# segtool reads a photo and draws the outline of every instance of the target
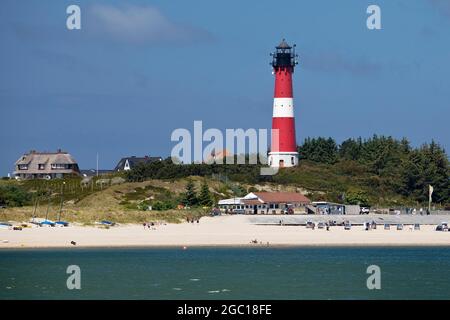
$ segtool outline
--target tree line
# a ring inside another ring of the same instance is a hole
[[[362,167],[367,173],[380,178],[392,191],[414,199],[419,202],[428,202],[428,195],[429,185],[434,186],[433,201],[440,203],[450,203],[450,169],[448,157],[444,149],[434,141],[416,148],[412,147],[406,138],[399,140],[389,137],[375,135],[368,139],[347,139],[339,145],[331,138],[307,138],[298,149],[300,160],[305,160],[332,165],[345,161]]]
[[[450,204],[450,170],[448,157],[444,149],[434,141],[424,144],[419,147],[412,147],[409,141],[405,138],[399,140],[389,136],[374,136],[368,139],[358,138],[350,138],[339,144],[332,138],[307,138],[298,148],[300,160],[300,166],[296,168],[291,168],[275,176],[260,176],[261,164],[254,165],[246,164],[223,165],[219,164],[188,164],[180,165],[174,164],[169,157],[163,161],[146,164],[141,164],[126,173],[128,181],[141,181],[147,179],[175,179],[192,176],[222,176],[234,181],[251,184],[266,182],[289,183],[309,188],[304,181],[295,178],[297,173],[309,169],[303,163],[316,164],[316,171],[328,169],[337,171],[341,175],[345,175],[350,172],[366,189],[379,190],[402,196],[417,202],[427,202],[429,184],[434,187],[433,202],[444,204]],[[352,195],[363,202],[365,196],[358,190]],[[332,188],[335,184],[331,181],[323,181]],[[341,172],[342,168],[346,168],[346,172]],[[347,190],[334,190],[344,192]]]

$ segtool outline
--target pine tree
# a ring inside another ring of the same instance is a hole
[[[193,206],[197,205],[198,201],[197,194],[195,188],[195,186],[192,180],[188,180],[188,183],[187,183],[183,199],[183,204],[186,206]]]
[[[198,199],[198,203],[203,206],[211,206],[212,204],[212,200],[208,185],[207,185],[206,181],[204,181],[201,187],[200,193]]]

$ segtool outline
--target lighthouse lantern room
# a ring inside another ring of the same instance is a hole
[[[273,73],[275,77],[275,84],[273,110],[271,149],[269,153],[269,165],[272,167],[290,167],[298,165],[298,155],[296,141],[292,81],[292,74],[297,63],[294,44],[292,48],[283,38],[281,43],[276,47],[276,51],[270,55],[274,58],[271,64],[273,68]]]

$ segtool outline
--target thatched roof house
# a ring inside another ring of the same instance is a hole
[[[59,150],[56,152],[38,152],[33,150],[21,156],[16,162],[14,174],[16,178],[25,179],[47,179],[62,178],[66,176],[78,176],[80,173],[78,165],[76,161],[69,153]]]

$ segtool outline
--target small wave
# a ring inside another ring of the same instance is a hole
[[[223,289],[220,291],[225,292],[229,292],[232,290],[227,289]]]
[[[212,291],[208,291],[208,293],[220,293],[220,290],[210,290]]]
[[[181,291],[183,289],[181,288],[173,288],[173,290],[177,291]]]
[[[194,278],[192,279],[188,279],[191,281],[200,281],[200,279]]]

